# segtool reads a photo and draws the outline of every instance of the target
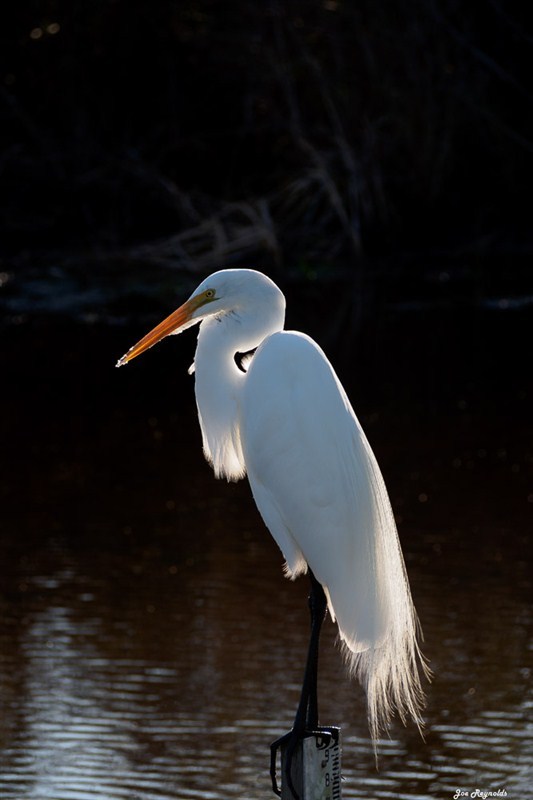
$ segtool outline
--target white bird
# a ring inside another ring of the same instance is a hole
[[[343,388],[324,352],[304,333],[284,330],[285,298],[279,288],[261,272],[245,269],[226,269],[208,276],[179,308],[144,337],[118,361],[117,367],[125,364],[169,334],[177,334],[196,323],[201,323],[194,363],[196,399],[205,455],[217,476],[237,481],[247,475],[258,510],[285,558],[285,574],[293,579],[309,570],[312,582],[313,637],[301,700],[293,731],[297,737],[318,724],[316,693],[316,667],[319,629],[326,607],[337,626],[351,673],[358,678],[366,691],[369,726],[374,742],[396,709],[404,723],[409,714],[420,728],[423,697],[418,667],[427,672],[417,644],[417,621],[389,498],[377,461]],[[235,356],[255,351],[239,368]]]

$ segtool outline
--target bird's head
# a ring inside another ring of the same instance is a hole
[[[266,305],[271,313],[281,320],[282,328],[285,306],[285,301],[283,295],[276,285],[266,276],[254,270],[244,269],[228,269],[213,273],[200,284],[187,301],[155,327],[117,361],[116,367],[123,366],[165,337],[172,334],[178,334],[195,324],[209,317],[232,313],[238,314],[248,307],[256,310]]]

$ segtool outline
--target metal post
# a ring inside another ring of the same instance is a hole
[[[341,800],[341,763],[340,728],[334,727],[319,727],[315,732],[309,733],[299,742],[293,755],[291,770],[293,784],[301,800]],[[285,776],[285,752],[286,746],[281,745],[281,800],[294,800],[293,794],[287,784]]]

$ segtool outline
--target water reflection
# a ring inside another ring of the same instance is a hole
[[[42,434],[22,477],[14,465],[2,483],[6,521],[0,545],[1,583],[0,662],[0,796],[6,800],[133,800],[263,798],[271,796],[268,775],[268,743],[290,727],[296,705],[307,640],[306,584],[283,579],[280,554],[262,527],[245,485],[216,483],[200,457],[197,430],[171,415],[123,418],[117,412],[76,437],[76,447],[56,447],[57,428]],[[322,720],[343,727],[344,798],[451,798],[457,789],[506,790],[509,798],[527,797],[533,753],[528,642],[531,634],[530,579],[526,564],[528,528],[523,514],[496,524],[490,486],[498,486],[502,503],[499,459],[487,456],[475,481],[461,476],[454,465],[458,447],[441,428],[440,464],[424,458],[424,441],[415,448],[421,463],[405,465],[406,457],[396,458],[404,434],[384,437],[377,445],[404,520],[401,530],[409,573],[435,678],[428,690],[427,735],[425,744],[414,728],[397,725],[381,744],[378,772],[368,735],[361,692],[346,679],[332,624],[326,625],[322,646],[321,679]],[[452,515],[443,514],[434,497],[447,504],[447,491],[457,504]],[[24,501],[28,484],[33,502]]]

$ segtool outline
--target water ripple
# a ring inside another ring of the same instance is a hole
[[[281,574],[279,554],[259,526],[252,506],[231,498],[182,510],[191,526],[183,536],[146,529],[146,539],[127,544],[94,524],[64,536],[36,534],[33,523],[0,542],[2,581],[0,629],[0,795],[3,800],[237,800],[269,797],[269,743],[290,728],[297,701],[308,632],[305,582],[287,583]],[[520,547],[513,561],[512,541],[506,541],[509,566],[498,584],[480,566],[477,585],[464,579],[477,552],[466,536],[448,533],[448,559],[427,560],[432,543],[417,531],[416,546],[409,554],[408,565],[436,678],[429,690],[426,743],[413,728],[396,724],[379,745],[379,771],[368,734],[361,692],[347,680],[331,623],[326,625],[322,644],[320,693],[324,722],[343,725],[343,798],[423,800],[450,800],[457,788],[489,790],[505,788],[511,800],[528,796],[533,755],[528,647],[532,616],[516,583],[515,570],[524,572]],[[443,603],[450,574],[458,576],[452,598]],[[464,613],[474,601],[477,613]]]

